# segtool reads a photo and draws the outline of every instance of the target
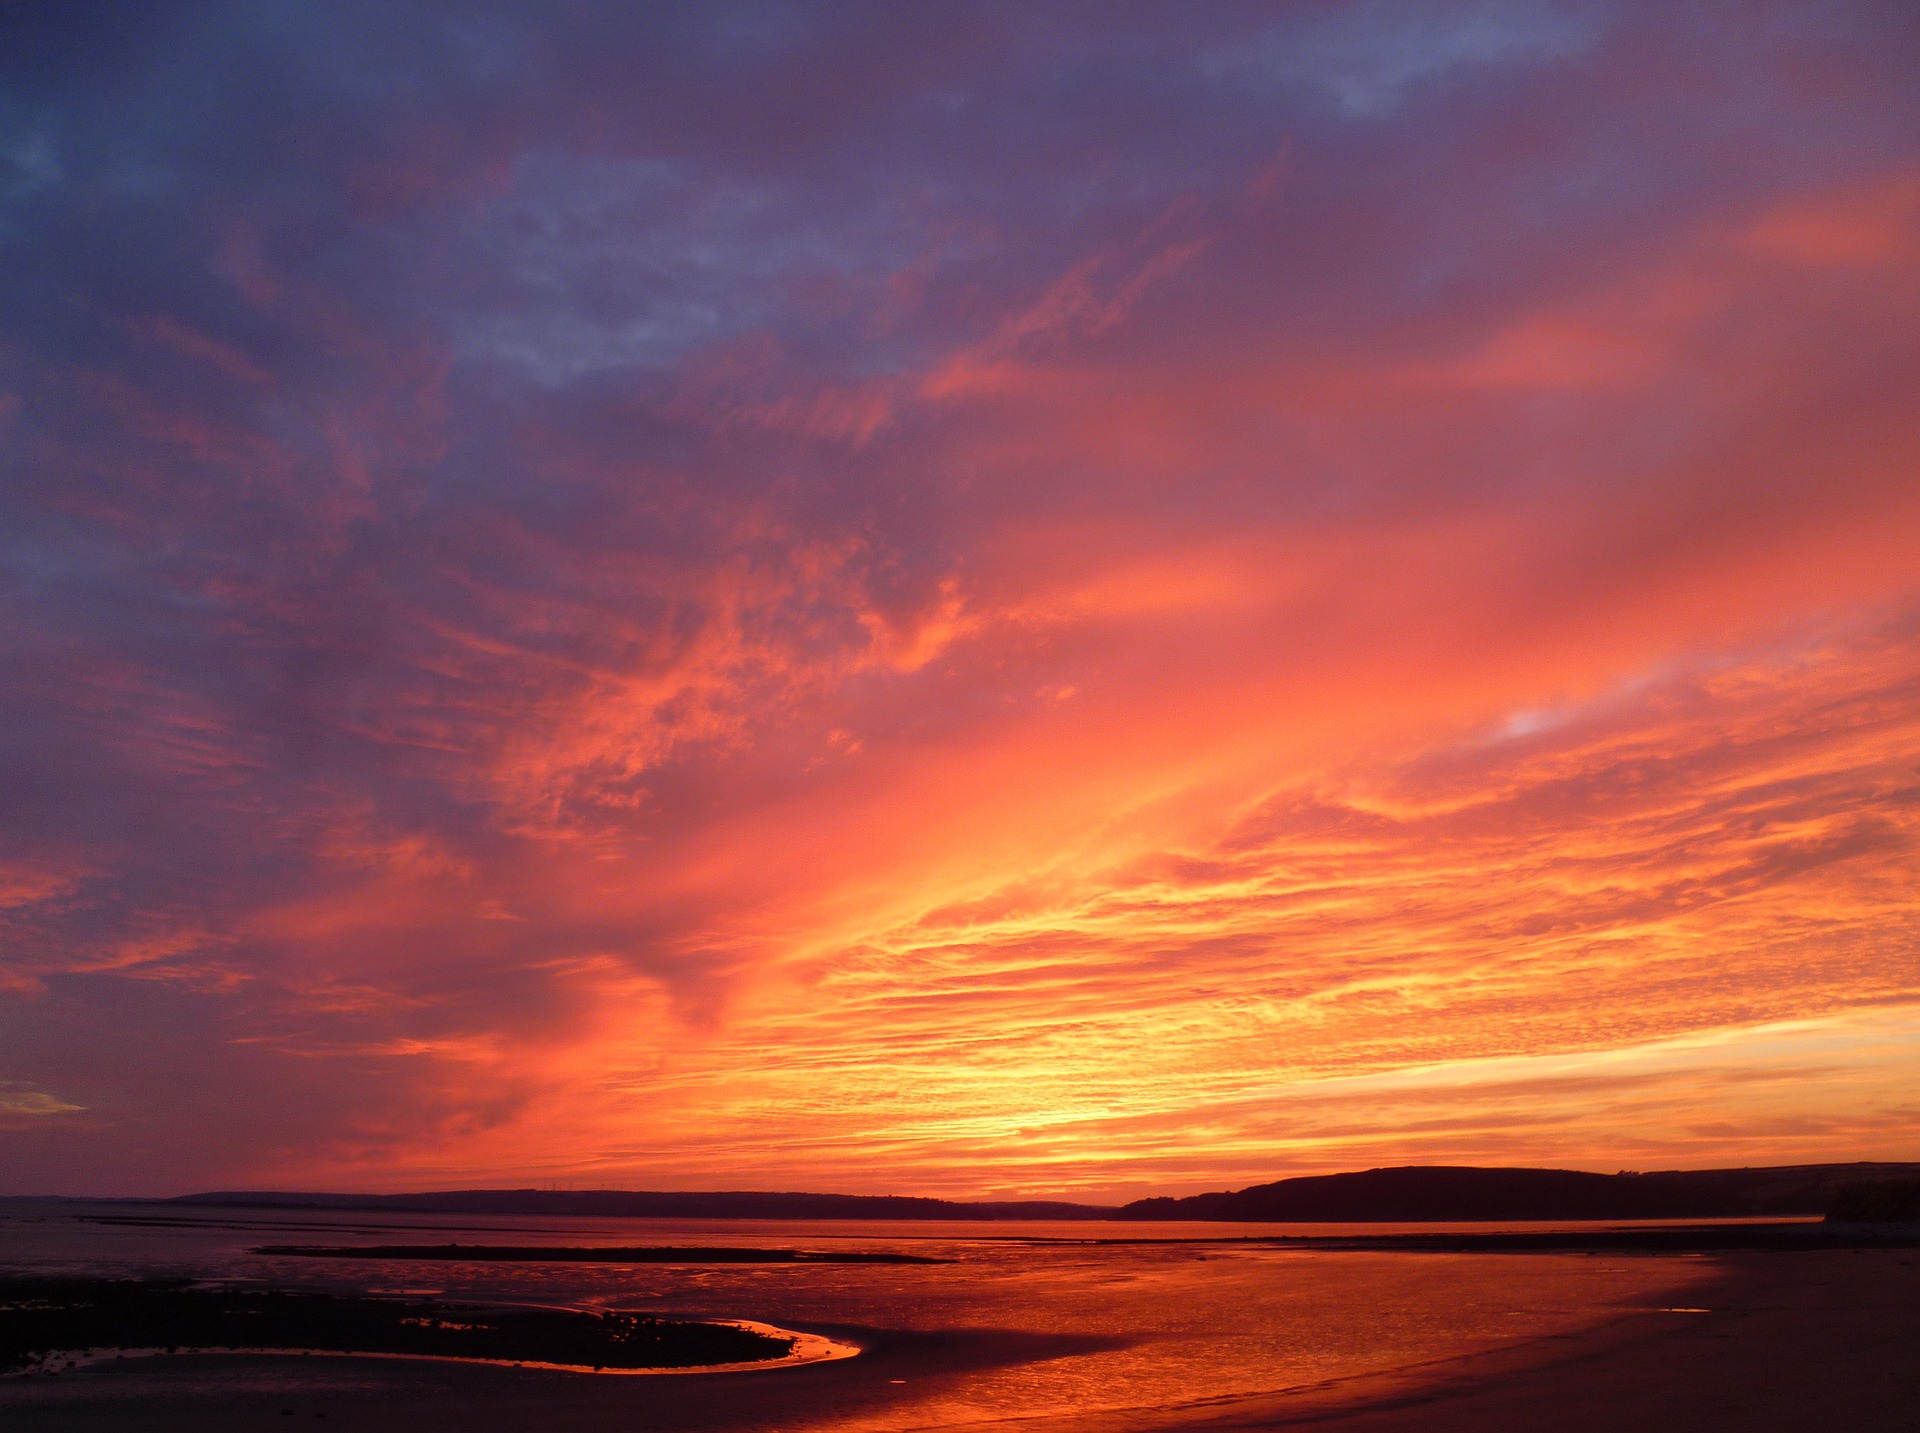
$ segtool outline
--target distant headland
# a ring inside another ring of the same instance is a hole
[[[1858,1162],[1731,1169],[1602,1173],[1557,1169],[1408,1166],[1287,1179],[1233,1191],[1143,1199],[1117,1206],[1055,1201],[958,1201],[924,1197],[793,1192],[488,1189],[405,1194],[232,1191],[198,1193],[156,1202],[173,1205],[433,1213],[661,1218],[819,1220],[1373,1222],[1688,1219],[1822,1216],[1848,1191],[1920,1179],[1920,1164]]]

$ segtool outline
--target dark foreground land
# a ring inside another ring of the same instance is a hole
[[[1920,1273],[1912,1250],[1737,1252],[1717,1256],[1721,1277],[1688,1293],[1707,1312],[1636,1311],[1583,1334],[1541,1339],[1452,1362],[1259,1398],[1209,1401],[1200,1389],[1185,1406],[1048,1421],[1043,1433],[1226,1433],[1230,1430],[1311,1427],[1342,1433],[1618,1433],[1766,1433],[1833,1428],[1855,1433],[1912,1433],[1920,1419]],[[856,1421],[922,1423],[941,1399],[964,1398],[968,1378],[982,1368],[1035,1363],[1107,1346],[1091,1340],[977,1332],[909,1334],[875,1330],[825,1330],[863,1344],[862,1358],[771,1372],[621,1379],[476,1365],[248,1357],[129,1360],[51,1378],[0,1381],[0,1424],[11,1433],[283,1429],[322,1415],[328,1428],[377,1433],[517,1433],[534,1428],[643,1427],[657,1432],[830,1428]]]
[[[688,1367],[778,1359],[790,1353],[793,1341],[727,1325],[667,1321],[617,1311],[600,1314],[544,1309],[498,1309],[278,1291],[201,1289],[176,1281],[0,1279],[0,1372],[33,1376],[74,1351],[146,1349],[286,1349],[542,1362],[597,1368]]]

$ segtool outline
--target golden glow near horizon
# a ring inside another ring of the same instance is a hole
[[[136,308],[49,237],[87,180],[73,155],[15,185],[34,294],[103,293],[86,353],[22,317],[0,356],[0,443],[43,480],[11,500],[18,796],[0,850],[0,1189],[403,1188],[532,1182],[1123,1198],[1397,1162],[1689,1167],[1920,1155],[1920,154],[1871,116],[1917,102],[1867,25],[1809,39],[1746,31],[1715,57],[1618,21],[1460,55],[1429,74],[1383,50],[1338,91],[1246,90],[1225,58],[1314,51],[1365,18],[1330,6],[1325,36],[1297,17],[1187,37],[1206,163],[1163,115],[1129,140],[1074,141],[1084,116],[1050,83],[998,101],[1037,134],[1046,196],[1005,156],[953,145],[914,91],[843,59],[860,107],[794,135],[612,110],[584,129],[504,92],[463,128],[466,93],[419,57],[424,129],[382,109],[332,170],[299,158],[301,123],[205,161],[208,186],[142,212],[181,246]],[[1131,93],[1122,58],[1088,41],[1036,69]],[[1020,38],[955,55],[945,94],[988,93]],[[46,142],[71,118],[114,105],[78,79]],[[313,191],[298,205],[259,177],[284,160]],[[1655,86],[1635,66],[1649,44],[1681,77]]]

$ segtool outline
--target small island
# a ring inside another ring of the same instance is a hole
[[[181,1280],[0,1279],[0,1376],[38,1372],[70,1357],[112,1351],[174,1352],[191,1351],[303,1352],[444,1358],[552,1366],[588,1371],[642,1371],[764,1364],[789,1358],[798,1339],[740,1325],[666,1320],[632,1312],[507,1308],[269,1290],[199,1287]]]

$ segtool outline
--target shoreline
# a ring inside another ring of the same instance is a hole
[[[1521,1253],[1640,1255],[1718,1255],[1745,1252],[1797,1253],[1827,1251],[1920,1249],[1920,1224],[1840,1224],[1818,1219],[1790,1220],[1731,1220],[1684,1224],[1659,1221],[1591,1227],[1560,1227],[1479,1231],[1455,1228],[1417,1232],[1265,1233],[1196,1238],[1179,1242],[1324,1251],[1466,1254]],[[1120,1246],[1165,1242],[1149,1238],[1101,1237],[1086,1239],[1031,1238],[1022,1242],[1047,1245]]]
[[[365,1433],[522,1433],[527,1427],[610,1425],[640,1419],[659,1433],[726,1433],[730,1430],[941,1429],[951,1433],[1241,1433],[1319,1427],[1335,1433],[1479,1433],[1537,1429],[1548,1433],[1776,1433],[1834,1426],[1850,1433],[1912,1433],[1920,1396],[1920,1256],[1909,1249],[1718,1253],[1703,1261],[1713,1273],[1659,1307],[1620,1307],[1595,1324],[1443,1359],[1260,1394],[1091,1412],[951,1421],[922,1417],[920,1389],[962,1390],[971,1370],[1029,1366],[1101,1347],[1099,1341],[990,1331],[930,1333],[820,1326],[817,1336],[860,1346],[862,1356],[794,1370],[788,1379],[657,1379],[644,1385],[544,1370],[431,1360],[327,1359],[328,1372],[295,1355],[231,1356],[163,1374],[119,1364],[0,1391],[0,1421],[25,1433],[105,1433],[122,1428],[238,1433],[289,1407]]]
[[[806,1250],[744,1246],[600,1245],[263,1245],[248,1251],[255,1256],[409,1262],[483,1262],[654,1264],[768,1264],[772,1265],[843,1264],[928,1265],[951,1261],[926,1256],[888,1252]]]
[[[58,1364],[60,1372],[128,1359],[175,1357],[275,1357],[396,1360],[442,1364],[551,1371],[599,1377],[666,1376],[768,1371],[855,1358],[864,1350],[857,1344],[753,1320],[735,1319],[705,1319],[702,1323],[736,1328],[791,1341],[790,1353],[771,1359],[700,1365],[645,1367],[596,1366],[529,1359],[516,1360],[455,1355],[314,1348],[217,1346],[168,1348],[152,1347],[62,1351],[46,1362]],[[10,1380],[47,1375],[45,1368],[14,1371],[0,1376]]]
[[[1645,1433],[1845,1428],[1850,1433],[1910,1433],[1920,1418],[1920,1269],[1920,1262],[1905,1248],[1716,1253],[1714,1279],[1690,1291],[1687,1307],[1632,1309],[1578,1332],[1543,1336],[1431,1363],[1178,1411],[1172,1417],[1115,1419],[1132,1433],[1236,1433],[1241,1430],[1323,1427],[1343,1433],[1482,1433],[1488,1429],[1551,1429],[1555,1433],[1617,1433],[1624,1424]]]

